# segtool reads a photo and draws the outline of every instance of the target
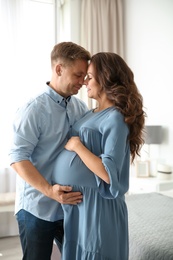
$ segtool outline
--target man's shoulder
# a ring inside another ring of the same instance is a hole
[[[30,97],[21,104],[20,105],[17,109],[16,113],[20,114],[27,113],[25,114],[32,113],[34,112],[35,115],[36,110],[38,110],[41,108],[39,107],[44,107],[45,105],[45,101],[47,98],[45,92],[41,92],[43,93],[36,94],[35,96]]]

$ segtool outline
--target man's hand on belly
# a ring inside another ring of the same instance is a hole
[[[52,186],[52,195],[50,197],[55,200],[62,204],[70,204],[75,205],[82,202],[82,200],[83,196],[82,196],[81,192],[72,192],[72,187],[68,186],[62,186],[58,184],[56,184]]]

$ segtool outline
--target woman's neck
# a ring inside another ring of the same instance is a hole
[[[109,100],[105,100],[102,102],[98,102],[98,105],[97,106],[94,110],[94,112],[98,112],[106,109],[110,107],[114,106],[114,102]]]

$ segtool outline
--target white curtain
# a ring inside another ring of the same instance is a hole
[[[81,0],[81,44],[89,50],[93,54],[102,51],[106,51],[115,52],[122,56],[123,56],[123,5],[122,0]]]
[[[123,27],[123,0],[81,0],[81,45],[91,52],[92,55],[98,52],[107,51],[116,53],[123,57],[124,52]],[[95,107],[96,105],[94,101],[89,99],[88,102],[89,107]],[[81,97],[86,99],[86,93],[84,88],[80,95]]]
[[[0,159],[1,173],[4,166],[4,170],[8,165],[8,154],[11,136],[11,128],[14,114],[18,107],[22,105],[25,101],[43,89],[46,81],[50,79],[51,74],[50,55],[51,50],[55,42],[54,23],[54,0],[48,0],[36,1],[32,0],[0,0],[0,32],[1,36],[0,45],[0,80],[1,84],[0,105]]]

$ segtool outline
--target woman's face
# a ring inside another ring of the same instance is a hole
[[[87,89],[88,97],[91,98],[98,100],[100,98],[101,92],[101,87],[97,81],[96,80],[94,75],[95,75],[94,69],[92,63],[91,63],[88,68],[87,75],[85,80],[84,83],[85,84]]]

